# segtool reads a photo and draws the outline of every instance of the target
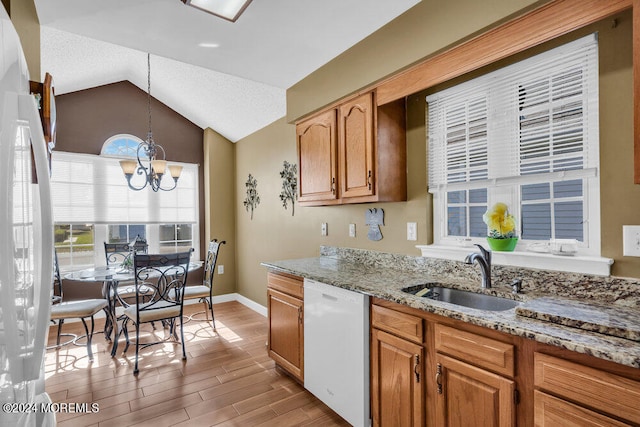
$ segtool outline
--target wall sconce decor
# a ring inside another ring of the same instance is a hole
[[[255,208],[260,202],[260,198],[257,192],[257,180],[249,173],[247,182],[245,183],[246,189],[246,197],[243,203],[246,209],[251,215],[251,219],[253,219],[253,212]]]
[[[286,211],[288,203],[290,203],[292,208],[292,216],[294,215],[295,201],[297,198],[297,164],[292,164],[284,160],[283,165],[283,169],[280,173],[280,177],[282,178],[282,190],[279,196]]]

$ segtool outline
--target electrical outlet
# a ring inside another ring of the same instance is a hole
[[[415,222],[408,222],[407,225],[407,240],[412,241],[416,241],[417,239],[417,223]]]
[[[219,265],[218,268],[218,274],[220,275],[224,274],[224,265]]]
[[[640,257],[640,226],[629,226],[625,225],[623,228],[623,256],[631,256]]]
[[[349,237],[356,237],[356,224],[351,223],[350,225],[349,223]]]
[[[321,236],[327,236],[328,234],[328,224],[326,223],[322,223],[321,226]]]

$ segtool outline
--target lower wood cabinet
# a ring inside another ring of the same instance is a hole
[[[632,425],[621,422],[604,415],[545,393],[536,390],[534,393],[535,419],[535,425],[541,427],[554,427],[558,426],[569,427],[599,427],[607,426],[612,427],[627,426]]]
[[[423,342],[424,336],[423,319],[380,306],[371,305],[371,411],[374,426],[424,426],[424,392],[425,388],[424,365],[425,364]]]
[[[373,297],[371,311],[371,379],[372,415],[374,426],[506,426],[531,427],[640,426],[640,370],[571,351],[430,313]]]
[[[372,417],[374,426],[423,426],[424,399],[423,386],[424,378],[422,366],[424,359],[424,351],[422,346],[374,328],[371,335],[372,381]]]
[[[268,308],[268,322],[269,326],[268,337],[268,355],[280,366],[301,382],[304,380],[304,368],[303,291],[303,279],[271,272],[268,276],[267,302]]]
[[[476,427],[487,426],[506,427],[515,425],[515,407],[514,400],[515,382],[511,380],[459,360],[437,353],[436,358],[436,372],[435,386],[437,395],[436,416],[436,425],[454,427],[472,426]]]
[[[566,413],[566,425],[592,426],[599,425],[640,425],[640,382],[598,369],[586,366],[560,358],[536,352],[534,356],[534,384],[536,388],[535,397],[535,421],[537,426],[551,426],[561,413]]]

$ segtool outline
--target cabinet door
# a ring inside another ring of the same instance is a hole
[[[424,402],[423,397],[423,347],[379,330],[372,328],[372,360],[372,413],[374,426],[419,426],[423,425]]]
[[[515,387],[514,381],[438,353],[436,357],[437,369],[436,382],[435,386],[438,400],[436,407],[436,413],[437,425],[453,427],[458,426],[477,426],[505,427],[515,425],[514,391]]]
[[[367,196],[375,194],[375,158],[373,94],[368,93],[339,106],[338,110],[339,124],[339,156],[341,191],[341,197],[345,198]]]
[[[334,200],[338,198],[337,175],[336,113],[333,109],[298,124],[296,128],[299,171],[299,202]]]
[[[303,301],[272,289],[268,289],[268,312],[269,330],[268,349],[269,355],[277,363],[301,381],[303,381],[303,346],[304,342],[303,329]]]

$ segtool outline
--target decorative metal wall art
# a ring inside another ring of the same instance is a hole
[[[280,173],[280,177],[282,178],[282,190],[279,196],[286,211],[288,203],[291,203],[292,212],[292,216],[294,215],[295,205],[295,201],[297,198],[297,164],[292,164],[284,160],[283,165],[283,169]]]
[[[369,225],[369,228],[367,236],[370,240],[375,241],[380,241],[383,237],[379,226],[384,224],[384,213],[383,209],[374,208],[372,209],[368,209],[365,213],[366,225]]]
[[[249,173],[247,182],[245,183],[246,189],[246,197],[243,203],[245,207],[246,211],[250,212],[251,216],[251,219],[253,219],[253,212],[255,208],[260,202],[260,198],[257,191],[257,180]]]

